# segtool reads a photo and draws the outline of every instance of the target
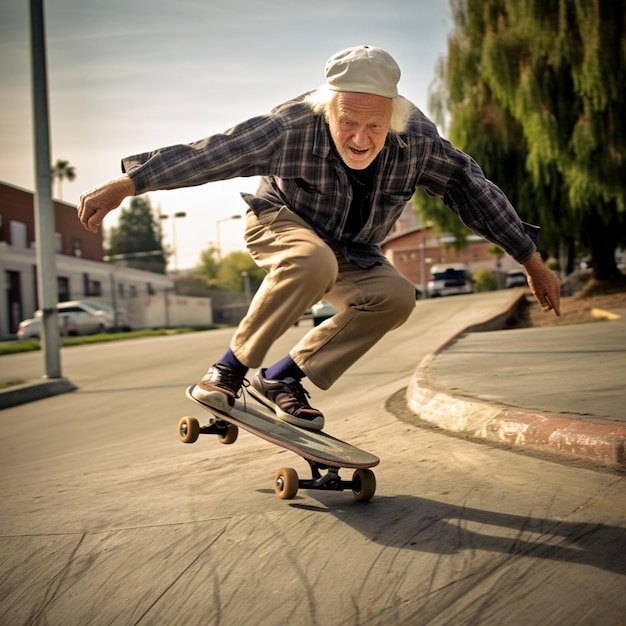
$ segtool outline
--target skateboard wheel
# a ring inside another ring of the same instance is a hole
[[[218,441],[223,444],[227,445],[232,444],[237,440],[238,436],[238,427],[234,424],[228,423],[225,434],[218,434]]]
[[[297,493],[299,486],[299,480],[296,470],[292,468],[280,468],[275,475],[274,489],[277,496],[282,499],[293,499]]]
[[[178,435],[181,442],[186,443],[194,443],[198,439],[200,431],[200,426],[198,420],[194,417],[184,417],[179,421],[178,428]]]
[[[357,501],[369,501],[374,495],[376,488],[376,481],[375,474],[369,469],[356,469],[353,475],[352,484],[352,490],[354,497]]]

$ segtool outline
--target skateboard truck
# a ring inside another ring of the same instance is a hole
[[[369,470],[356,470],[351,481],[342,480],[339,474],[340,468],[326,465],[307,459],[306,459],[311,469],[312,479],[299,479],[299,487],[305,489],[314,489],[339,491],[352,490],[356,500],[368,500],[373,496],[376,486],[374,473]],[[322,474],[320,470],[326,470],[326,474]]]
[[[338,491],[351,490],[356,501],[368,501],[373,497],[376,487],[376,481],[374,473],[369,469],[355,469],[351,482],[342,480],[339,474],[339,467],[325,465],[305,458],[311,469],[312,479],[300,479],[295,469],[291,468],[282,468],[277,471],[275,476],[274,489],[277,496],[282,499],[291,499],[295,497],[299,488],[314,490]],[[325,475],[319,470],[326,470]]]
[[[228,423],[218,418],[214,417],[210,417],[208,421],[205,425],[201,425],[199,429],[199,434],[221,435],[225,434],[228,428]]]
[[[235,442],[238,436],[238,428],[234,425],[229,423],[214,416],[211,416],[205,425],[200,426],[197,419],[189,417],[182,418],[178,426],[179,439],[184,443],[191,443],[195,442],[200,434],[216,435],[220,442],[226,444],[231,444]]]
[[[313,461],[306,459],[311,469],[312,476],[311,480],[299,479],[299,486],[303,488],[312,489],[338,490],[342,491],[346,485],[345,481],[342,481],[339,475],[339,468],[325,466]],[[327,474],[322,474],[319,470],[327,470]]]

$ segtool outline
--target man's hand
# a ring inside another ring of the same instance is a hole
[[[553,310],[557,316],[560,316],[560,281],[556,274],[547,268],[541,260],[538,254],[534,254],[524,265],[528,278],[528,284],[533,294],[539,303],[544,313]]]
[[[100,186],[83,193],[80,197],[80,203],[78,209],[78,218],[85,228],[92,233],[96,233],[102,221],[108,212],[117,208],[127,196],[131,196],[135,194],[135,186],[129,176],[125,175],[109,181]]]

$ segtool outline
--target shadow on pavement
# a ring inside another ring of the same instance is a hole
[[[326,494],[318,492],[307,492],[312,497],[317,496],[321,506],[313,506],[292,502],[291,507],[335,515],[371,541],[387,546],[443,555],[475,550],[499,553],[504,555],[525,557],[588,565],[626,576],[626,529],[597,523],[573,522],[538,517],[508,514],[411,496],[377,496],[369,503],[350,502],[341,504],[334,498],[324,502]]]

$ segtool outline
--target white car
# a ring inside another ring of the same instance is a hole
[[[106,320],[107,331],[130,331],[131,327],[128,321],[125,310],[120,308],[115,309],[114,307],[104,302],[88,300],[86,303],[89,307],[95,309],[104,313]]]
[[[505,287],[508,288],[519,287],[523,287],[527,286],[527,278],[526,273],[522,270],[512,270],[508,272],[505,282]]]
[[[331,304],[324,300],[321,300],[312,306],[311,310],[312,314],[313,321],[314,327],[320,324],[327,319],[328,319],[337,313],[337,309],[334,308]]]
[[[429,297],[447,296],[461,294],[468,294],[473,292],[473,284],[471,275],[468,265],[461,263],[455,263],[444,265],[436,265],[432,266],[427,286]]]
[[[115,328],[115,314],[112,308],[87,301],[68,301],[57,304],[59,334],[62,336],[95,334],[109,331]],[[35,338],[41,338],[43,312],[37,309],[32,318],[24,320],[19,324],[17,334],[18,339]]]

